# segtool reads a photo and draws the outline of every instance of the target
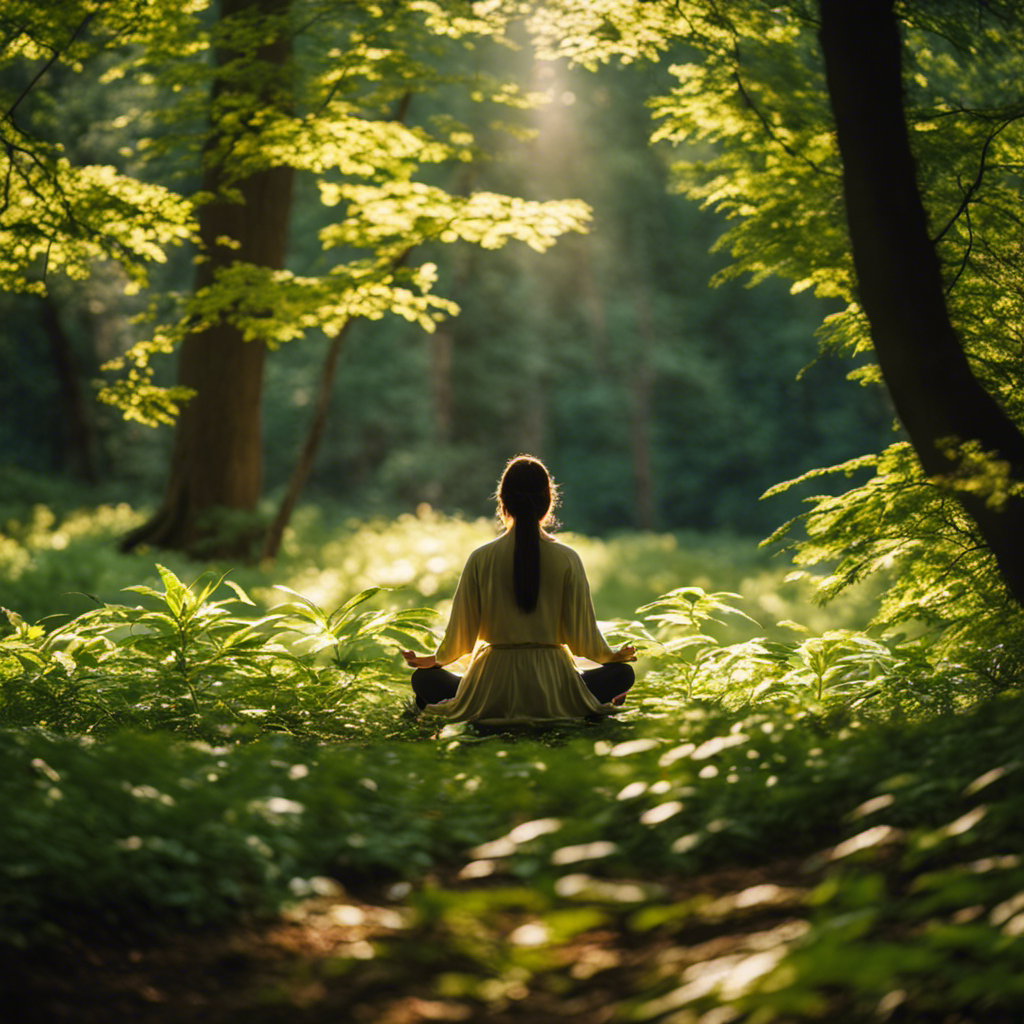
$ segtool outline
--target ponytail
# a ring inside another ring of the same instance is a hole
[[[536,608],[539,593],[540,577],[540,522],[534,516],[528,514],[515,517],[516,527],[513,566],[513,578],[517,604],[522,611],[529,613]]]
[[[551,511],[556,501],[556,489],[543,462],[530,456],[516,456],[507,466],[497,492],[499,515],[506,526],[516,525],[513,561],[513,584],[518,607],[525,613],[534,612],[538,600],[540,585],[540,543],[542,526],[551,521]]]

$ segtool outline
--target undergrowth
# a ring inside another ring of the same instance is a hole
[[[376,586],[403,588],[402,594],[445,611],[470,550],[495,536],[495,522],[448,516],[423,506],[414,514],[370,520],[347,517],[336,509],[307,506],[297,509],[277,561],[267,565],[200,563],[173,552],[161,552],[158,559],[180,578],[194,579],[207,570],[230,575],[264,609],[281,600],[275,585],[284,583],[325,608],[336,606],[355,593]],[[876,591],[866,587],[825,608],[808,604],[814,581],[786,581],[789,565],[757,547],[755,539],[693,533],[626,533],[598,539],[568,532],[561,535],[582,554],[599,614],[608,618],[629,616],[637,607],[682,584],[741,594],[751,615],[767,622],[798,620],[816,634],[831,628],[861,628],[871,617]],[[122,503],[85,508],[64,508],[42,504],[26,507],[0,503],[0,603],[31,623],[55,615],[73,616],[92,607],[98,601],[116,602],[127,585],[161,585],[153,566],[157,555],[144,549],[130,555],[117,551],[117,540],[145,519],[144,512]]]
[[[88,610],[39,622],[9,611],[0,660],[0,947],[37,947],[70,932],[138,936],[234,922],[342,886],[403,882],[423,934],[475,964],[464,921],[491,937],[475,968],[481,986],[500,949],[519,979],[558,963],[574,934],[599,924],[668,941],[698,910],[669,898],[667,881],[730,865],[767,865],[803,857],[813,882],[801,931],[763,938],[757,953],[692,974],[661,966],[618,1007],[621,1019],[662,1021],[946,1019],[1009,1019],[1024,1006],[1019,935],[1024,929],[1020,738],[1024,709],[1006,677],[999,681],[919,628],[900,633],[830,621],[818,631],[791,614],[797,603],[750,588],[751,566],[739,567],[728,581],[671,575],[689,556],[679,542],[649,535],[604,542],[577,541],[596,580],[636,595],[622,568],[629,549],[663,586],[605,625],[611,639],[638,645],[640,678],[621,715],[596,724],[557,723],[548,729],[486,730],[406,715],[408,676],[398,648],[432,646],[463,551],[478,542],[483,528],[424,513],[395,525],[351,524],[323,569],[295,568],[277,588],[260,571],[183,573],[161,563],[146,582],[91,597]],[[500,934],[510,892],[517,895],[518,940]],[[39,578],[39,562],[24,536],[14,547],[31,552],[24,578]],[[70,527],[53,522],[38,535],[51,537]]]
[[[807,927],[796,940],[779,938],[742,972],[743,984],[696,987],[666,972],[635,995],[638,1019],[661,1019],[665,1004],[699,1015],[721,1005],[756,1019],[868,1019],[886,996],[910,1013],[979,1006],[1004,1013],[1020,1007],[1020,949],[1024,775],[1019,761],[1020,703],[1005,701],[903,727],[850,727],[830,734],[803,717],[774,708],[740,714],[699,701],[669,718],[577,727],[554,745],[527,735],[480,735],[451,728],[430,743],[304,744],[284,735],[222,746],[173,740],[165,733],[120,733],[102,742],[29,729],[0,732],[0,790],[7,810],[0,820],[0,919],[5,943],[55,941],[64,929],[123,935],[224,923],[342,885],[407,881],[410,906],[460,934],[462,916],[471,912],[488,931],[508,887],[527,888],[534,959],[553,966],[578,921],[579,930],[607,918],[632,931],[671,934],[697,912],[694,905],[667,901],[663,880],[732,864],[766,864],[795,855],[823,862],[825,871],[811,893]],[[441,869],[499,888],[458,888],[440,898],[434,873]]]

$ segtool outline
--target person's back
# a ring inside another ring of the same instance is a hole
[[[467,563],[466,570],[476,573],[481,601],[481,621],[479,639],[493,643],[524,643],[528,642],[557,643],[568,642],[563,635],[571,612],[576,584],[586,584],[581,562],[573,549],[552,538],[544,538],[539,546],[540,569],[537,602],[533,610],[526,612],[517,604],[513,576],[515,527],[507,533],[475,550]]]
[[[574,550],[551,537],[542,529],[551,519],[554,489],[544,464],[526,455],[510,461],[498,490],[499,509],[507,533],[473,551],[459,580],[446,633],[435,655],[420,656],[404,651],[407,662],[417,668],[412,680],[418,706],[457,720],[538,720],[612,713],[633,680],[632,669],[623,662],[635,659],[631,646],[613,652],[599,631],[582,562]],[[440,667],[472,652],[474,656],[468,672],[461,679]],[[566,648],[576,655],[601,663],[599,668],[579,674]]]

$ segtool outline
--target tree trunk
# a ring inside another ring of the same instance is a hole
[[[331,340],[321,369],[316,403],[309,429],[279,508],[265,535],[260,556],[261,561],[272,560],[277,557],[284,534],[299,497],[313,467],[327,421],[336,367],[345,339],[355,321],[350,317]]]
[[[71,343],[61,323],[57,309],[51,297],[47,295],[40,300],[40,321],[49,342],[55,371],[59,384],[61,407],[63,413],[61,426],[58,434],[60,449],[56,463],[62,466],[70,460],[76,473],[88,483],[97,483],[97,475],[94,455],[96,434],[88,406],[74,362]]]
[[[261,399],[266,345],[261,341],[244,341],[240,330],[223,319],[209,329],[186,337],[180,351],[178,381],[197,392],[184,408],[177,423],[169,479],[162,505],[150,521],[122,540],[125,551],[141,543],[222,557],[248,557],[259,531],[233,530],[215,522],[219,510],[253,513],[262,489],[262,457]],[[282,166],[255,172],[241,180],[232,180],[228,164],[209,160],[203,171],[202,191],[218,195],[226,183],[241,193],[241,203],[217,197],[199,210],[201,245],[207,259],[198,266],[195,283],[197,291],[211,284],[219,271],[237,261],[279,270],[284,264],[293,181],[293,168]],[[289,39],[282,34],[254,54],[264,66],[251,88],[269,103],[278,102],[290,50]],[[290,0],[220,0],[221,21],[246,11],[285,15]],[[218,77],[211,92],[211,107],[229,87]],[[217,50],[218,67],[238,58],[236,52]],[[220,140],[215,125],[207,149],[209,153]],[[283,80],[276,81],[265,65],[279,71]]]
[[[650,297],[645,288],[637,284],[634,298],[638,333],[642,343],[636,351],[630,383],[631,411],[631,443],[634,483],[634,522],[637,529],[653,530],[654,518],[654,492],[650,442],[654,377],[650,356],[656,344],[656,337],[651,312]]]
[[[1024,480],[1024,436],[974,376],[948,314],[939,263],[917,184],[904,113],[901,73],[901,42],[891,0],[819,0],[821,19],[820,39],[843,167],[844,192],[860,301],[868,318],[880,368],[898,414],[928,476],[955,475],[960,461],[944,449],[944,441],[979,442],[982,449],[1009,463],[1013,480]],[[1010,498],[999,508],[987,507],[984,498],[960,492],[959,496],[997,562],[1007,586],[1018,602],[1024,603],[1024,499]]]
[[[602,376],[608,374],[609,335],[607,309],[607,293],[599,279],[596,271],[592,240],[590,236],[572,240],[577,244],[580,256],[576,263],[582,303],[590,330],[592,349],[595,365]]]

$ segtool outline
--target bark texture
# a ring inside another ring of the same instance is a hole
[[[983,450],[1009,462],[1013,479],[1024,480],[1024,436],[975,377],[948,314],[938,256],[929,234],[907,130],[902,92],[902,46],[892,0],[818,0],[821,17],[820,39],[843,166],[844,193],[860,301],[869,321],[878,362],[895,407],[927,475],[955,474],[959,462],[949,457],[942,444],[946,440],[979,441]],[[961,500],[996,559],[1002,576],[1018,602],[1024,603],[1024,500],[1010,499],[999,509],[987,507],[981,497],[963,494]]]
[[[163,502],[153,518],[122,541],[125,550],[141,543],[226,557],[247,557],[256,536],[220,528],[214,519],[218,510],[254,512],[262,487],[262,388],[266,345],[261,341],[244,341],[240,330],[223,319],[207,330],[187,336],[181,347],[177,380],[197,392],[184,408],[177,423],[169,478]],[[199,223],[203,253],[208,257],[197,269],[195,287],[197,291],[211,284],[219,270],[237,261],[275,269],[284,267],[294,171],[286,165],[258,171],[240,180],[232,180],[227,162],[206,159],[201,190],[216,194],[228,183],[241,193],[241,202],[218,198],[200,208]],[[283,34],[259,49],[256,55],[266,72],[252,83],[252,90],[274,89],[272,101],[280,101],[280,74],[290,58],[290,41]],[[247,11],[286,15],[289,0],[221,0],[220,13],[222,20]],[[225,95],[226,86],[218,77],[211,92],[211,108]],[[239,56],[231,51],[217,51],[217,62],[220,67]],[[214,129],[207,152],[212,153],[221,140]],[[223,238],[235,240],[233,247],[217,243]]]

